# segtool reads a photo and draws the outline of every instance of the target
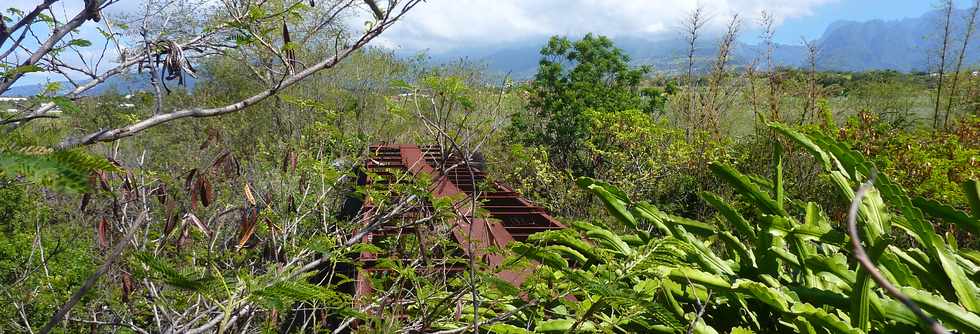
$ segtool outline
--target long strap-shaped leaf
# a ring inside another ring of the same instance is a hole
[[[719,196],[710,192],[702,192],[700,194],[702,199],[717,210],[731,225],[740,235],[746,238],[753,244],[756,240],[756,231],[750,226],[748,221],[736,210],[726,202]]]
[[[760,189],[745,176],[731,167],[723,164],[714,163],[709,166],[713,173],[731,185],[740,194],[759,206],[762,211],[769,214],[783,216],[788,216],[787,212],[774,200],[765,192]]]
[[[950,206],[931,200],[920,197],[916,197],[912,201],[915,206],[924,211],[931,216],[937,218],[956,224],[956,226],[975,234],[980,235],[980,218],[975,218],[968,215],[964,212]]]
[[[961,304],[968,310],[972,312],[980,312],[980,296],[958,263],[952,251],[941,237],[934,230],[931,224],[925,220],[921,210],[913,205],[904,191],[884,175],[880,175],[874,185],[885,199],[901,211],[904,218],[916,232],[924,247],[932,259],[937,260],[948,278]],[[870,163],[858,153],[845,148],[831,139],[823,136],[815,135],[815,139],[823,144],[825,149],[829,148],[845,167],[870,175]]]
[[[971,209],[973,215],[976,219],[980,219],[980,181],[973,179],[965,181],[962,185],[964,191]]]
[[[960,303],[968,310],[972,312],[980,312],[980,297],[947,245],[924,218],[921,210],[913,205],[903,190],[892,182],[884,175],[880,175],[875,185],[885,200],[900,210],[906,222],[932,258],[940,264],[951,284]],[[872,164],[860,154],[849,149],[832,139],[820,134],[814,134],[808,137],[808,143],[802,144],[813,152],[812,145],[821,149],[814,155],[821,159],[828,158],[828,154],[834,157],[848,173],[853,177],[860,173],[864,175],[871,175]],[[800,138],[794,131],[775,125],[770,125],[793,139]]]

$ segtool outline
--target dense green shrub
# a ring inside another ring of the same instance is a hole
[[[836,133],[838,138],[850,143],[860,152],[870,157],[881,170],[891,176],[914,196],[921,196],[949,203],[960,208],[966,208],[966,200],[958,186],[964,181],[980,177],[980,117],[966,117],[959,121],[955,130],[950,132],[936,131],[925,129],[900,130],[882,121],[877,114],[863,113],[857,116],[849,118],[847,124]]]
[[[94,245],[91,238],[79,237],[92,235],[91,224],[67,224],[63,219],[64,214],[50,208],[33,192],[22,183],[0,178],[0,247],[0,302],[6,307],[0,307],[0,328],[23,328],[21,319],[26,318],[33,324],[44,323],[87,277],[95,266]],[[86,303],[112,292],[89,294],[81,302]],[[19,314],[15,306],[24,306],[24,314]]]

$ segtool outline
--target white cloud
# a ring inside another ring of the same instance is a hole
[[[713,19],[709,28],[716,29],[725,23],[728,16],[737,12],[751,22],[764,9],[775,15],[778,24],[786,19],[810,15],[816,7],[839,0],[546,0],[430,0],[418,7],[382,37],[381,44],[415,50],[419,49],[444,50],[458,47],[481,46],[538,38],[551,35],[579,35],[590,32],[616,37],[625,36],[654,38],[678,32],[682,19],[700,4],[704,7]]]

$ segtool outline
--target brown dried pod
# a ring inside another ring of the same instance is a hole
[[[91,193],[85,192],[82,196],[81,202],[79,207],[79,211],[84,213],[91,199]]]
[[[264,221],[269,229],[270,233],[275,234],[277,234],[279,230],[279,228],[268,218],[264,218]]]
[[[123,164],[119,161],[111,157],[107,157],[106,159],[111,163],[117,167],[121,169],[123,169]]]
[[[221,131],[215,128],[208,128],[206,131],[209,138],[215,142],[220,142],[221,140]]]
[[[206,207],[210,206],[214,199],[214,194],[212,186],[208,179],[202,175],[198,180],[199,184],[198,189],[200,192],[199,198],[203,206]]]
[[[179,237],[174,241],[178,251],[185,246],[190,242],[189,230],[185,224],[183,224],[179,232]]]
[[[295,171],[297,164],[297,156],[295,152],[291,150],[289,150],[284,157],[282,167],[282,171],[283,173]]]
[[[109,244],[108,243],[108,239],[107,235],[108,231],[108,221],[103,217],[100,221],[97,226],[97,233],[99,245],[100,249],[104,251],[108,248]]]
[[[98,172],[94,172],[89,175],[88,179],[88,183],[89,189],[94,190],[98,187],[99,187],[99,179]]]
[[[283,41],[285,45],[284,47],[285,51],[286,65],[290,72],[294,72],[297,61],[295,50],[289,45],[291,42],[290,31],[289,33],[288,27],[285,21],[283,21],[282,28]]]
[[[203,150],[210,146],[211,143],[213,139],[213,137],[209,128],[207,132],[208,132],[208,134],[204,141],[202,143],[199,148],[199,150]]]
[[[308,181],[308,176],[306,173],[302,173],[304,174],[301,174],[299,182],[299,188],[301,189],[305,189],[307,185]]]
[[[193,185],[194,177],[195,177],[197,173],[197,169],[196,168],[189,170],[188,174],[185,179],[185,189],[190,191]]]
[[[237,160],[234,155],[230,155],[224,162],[224,170],[225,176],[229,178],[233,178],[239,176],[240,174],[239,164]]]
[[[251,188],[248,183],[245,183],[243,188],[244,194],[246,200],[251,206],[255,206],[256,205],[256,201],[251,189]]]
[[[256,208],[248,208],[243,210],[242,216],[242,220],[240,226],[240,236],[238,242],[237,248],[240,249],[244,247],[249,241],[253,235],[256,227],[257,227],[258,211]]]
[[[190,195],[190,201],[192,211],[197,209],[197,204],[199,200],[199,196],[200,192],[199,187],[200,183],[198,182],[194,182],[189,191]]]
[[[122,301],[128,304],[130,296],[134,290],[134,284],[130,273],[124,270],[121,275],[122,291]]]
[[[167,189],[166,184],[161,182],[154,190],[153,193],[157,198],[161,205],[166,205],[166,204],[168,200],[168,193]]]

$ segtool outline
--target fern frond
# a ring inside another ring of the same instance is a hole
[[[48,148],[32,146],[16,149],[0,150],[0,177],[22,177],[28,182],[61,190],[73,192],[83,192],[89,190],[88,176],[95,171],[118,171],[119,169],[106,160],[84,152],[80,150],[52,150]]]

